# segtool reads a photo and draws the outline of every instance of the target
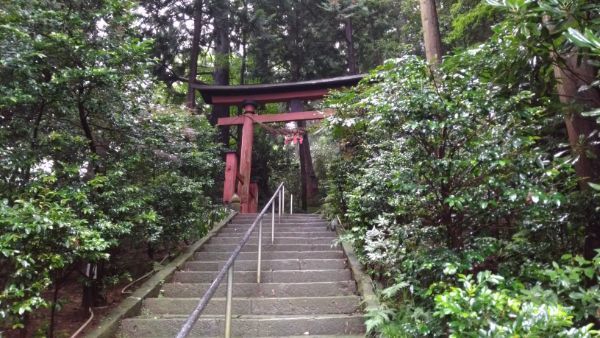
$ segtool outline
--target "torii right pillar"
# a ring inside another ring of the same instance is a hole
[[[247,102],[243,104],[244,118],[242,130],[242,138],[240,150],[239,179],[238,188],[238,192],[241,202],[241,213],[248,213],[252,211],[251,209],[250,196],[252,153],[254,131],[253,133],[253,121],[252,117],[255,113],[256,103],[252,102]]]

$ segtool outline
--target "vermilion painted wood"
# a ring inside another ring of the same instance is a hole
[[[329,91],[329,89],[326,88],[322,89],[306,90],[275,93],[251,94],[230,96],[214,95],[212,98],[212,104],[227,105],[237,105],[241,103],[245,100],[252,100],[259,103],[278,102],[284,102],[295,99],[306,100],[311,100],[322,99]]]
[[[238,189],[237,189],[241,202],[241,213],[248,213],[250,208],[250,196],[249,196],[251,172],[252,151],[253,141],[253,121],[250,116],[254,117],[256,114],[247,114],[248,116],[244,116],[244,121],[242,129],[242,139],[240,153],[239,175],[241,176],[242,181],[238,183]]]
[[[239,173],[238,171],[236,174],[237,183],[238,182],[243,184],[243,182],[244,182],[242,177]]]
[[[313,120],[322,119],[334,114],[334,110],[330,109],[327,109],[323,111],[310,111],[287,113],[256,115],[257,114],[252,115],[253,121],[263,123],[286,122],[296,121]],[[220,126],[239,125],[244,124],[245,116],[239,116],[237,117],[231,117],[219,118],[217,125]]]
[[[223,195],[223,203],[229,203],[231,200],[231,198],[235,192],[236,181],[238,168],[238,160],[236,152],[227,152],[226,156],[225,177]]]
[[[256,212],[258,200],[253,201],[250,195],[250,185],[253,138],[253,126],[254,122],[266,123],[311,120],[322,119],[333,114],[333,110],[330,109],[322,111],[311,111],[288,113],[259,115],[249,112],[240,117],[220,118],[217,124],[221,126],[230,125],[243,125],[242,130],[242,138],[239,163],[239,170],[235,172],[229,170],[230,165],[238,166],[227,154],[226,160],[232,163],[226,162],[226,173],[223,197],[224,202],[228,202],[235,191],[233,188],[237,182],[237,191],[240,197],[241,203],[241,213]],[[255,201],[256,205],[252,205]]]
[[[250,185],[250,191],[249,189],[250,197],[249,213],[257,213],[258,207],[258,187],[257,183],[253,182]]]

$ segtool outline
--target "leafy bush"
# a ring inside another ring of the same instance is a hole
[[[512,285],[508,284],[502,276],[493,274],[489,270],[477,274],[476,280],[470,275],[460,275],[458,280],[459,285],[435,296],[435,316],[442,318],[447,322],[450,337],[503,337],[528,336],[590,337],[600,332],[592,330],[593,324],[589,324],[583,327],[573,327],[574,321],[574,312],[577,307],[570,307],[559,301],[556,296],[556,289],[544,289],[538,285],[531,289],[523,289],[521,284],[514,281]],[[593,290],[587,290],[597,301],[599,294],[596,286]]]
[[[376,70],[353,91],[338,93],[329,99],[329,104],[337,109],[337,115],[329,120],[329,132],[339,143],[341,152],[329,165],[329,196],[328,213],[343,215],[351,226],[345,236],[355,244],[366,267],[383,285],[381,296],[385,306],[369,314],[367,326],[384,337],[415,336],[590,336],[596,334],[588,324],[597,320],[597,289],[587,287],[595,267],[577,260],[550,270],[549,264],[566,252],[580,252],[585,225],[597,217],[597,201],[587,192],[578,192],[570,160],[552,128],[560,121],[550,108],[556,98],[543,96],[538,81],[531,81],[527,60],[517,58],[515,69],[525,72],[507,80],[498,78],[494,71],[504,72],[514,60],[503,58],[516,50],[516,40],[502,41],[498,39],[474,49],[447,57],[439,68],[433,69],[422,59],[410,55],[391,60]],[[565,290],[561,284],[569,281],[572,290]],[[567,294],[586,300],[580,302]]]
[[[90,227],[86,220],[82,219],[69,205],[73,198],[86,198],[75,191],[65,189],[58,191],[46,191],[35,199],[18,200],[11,204],[6,200],[0,201],[0,228],[4,229],[0,237],[0,267],[5,277],[0,278],[0,285],[3,290],[0,296],[0,318],[18,318],[39,307],[48,305],[42,297],[42,292],[62,277],[66,270],[72,269],[74,263],[84,261],[93,262],[109,258],[106,252],[110,244],[103,237],[102,231],[98,228]],[[16,327],[23,325],[17,321]]]
[[[124,266],[119,260],[134,252],[147,251],[151,259],[156,250],[171,250],[206,233],[213,219],[219,215],[211,194],[218,169],[220,148],[215,141],[214,129],[203,116],[192,116],[182,108],[155,104],[153,80],[148,55],[152,40],[141,41],[134,12],[137,4],[130,1],[81,1],[65,3],[54,1],[13,1],[3,6],[0,21],[0,180],[0,285],[3,289],[0,300],[0,321],[7,326],[23,327],[31,310],[47,305],[40,294],[52,285],[56,291],[71,271],[83,271],[87,264],[95,267],[98,277],[86,276],[84,282],[84,306],[100,305],[102,281],[114,283],[115,277],[141,272],[148,268],[138,263],[134,266]]]

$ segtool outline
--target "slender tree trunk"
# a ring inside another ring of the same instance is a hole
[[[82,308],[87,311],[89,307],[97,306],[101,299],[99,277],[100,276],[100,264],[88,263],[95,268],[93,278],[88,278],[83,285],[82,298]],[[99,156],[101,157],[106,155],[104,148],[99,145],[95,138],[90,126],[88,119],[88,113],[85,107],[84,101],[82,97],[83,93],[83,89],[80,88],[78,100],[78,110],[81,126],[85,136],[88,140],[90,150],[96,157]],[[91,160],[90,159],[86,176],[91,179],[100,171],[102,170],[102,166],[99,165],[98,161]],[[88,277],[92,277],[89,274]]]
[[[48,337],[53,338],[54,337],[55,325],[56,305],[57,307],[58,296],[60,287],[59,278],[55,278],[54,282],[54,286],[52,302],[50,310],[50,321],[48,331]]]
[[[437,64],[441,61],[442,53],[442,49],[436,5],[435,0],[420,0],[420,9],[422,26],[424,37],[424,42],[426,57],[427,61],[432,64]]]
[[[18,330],[18,334],[19,338],[25,338],[29,337],[28,331],[30,319],[30,313],[26,313],[22,316],[21,321],[24,327]]]
[[[241,43],[242,51],[240,73],[240,85],[245,85],[245,79],[247,64],[247,36],[248,14],[248,10],[247,1],[243,0],[243,13],[241,33],[242,37]],[[238,125],[236,128],[237,142],[237,147],[236,152],[239,159],[240,157],[242,135],[242,125]],[[237,110],[237,115],[242,115],[242,108],[240,104]]]
[[[441,58],[443,54],[442,49],[436,5],[435,0],[420,0],[420,9],[425,51],[427,62],[431,65],[435,67],[441,62]],[[446,233],[448,237],[448,245],[453,249],[457,250],[462,247],[462,228],[453,223],[452,216],[452,209],[445,200],[449,196],[448,185],[442,184],[440,188],[440,193],[442,197],[442,204],[443,210],[441,216],[441,222],[446,228]],[[445,158],[445,148],[442,144],[433,151],[432,157],[441,160]],[[433,81],[438,81],[437,77],[433,73]],[[446,139],[446,130],[444,130],[442,136]]]
[[[86,284],[84,284],[84,289],[82,303],[82,308],[87,314],[90,307],[95,307],[100,306],[106,304],[106,299],[102,296],[100,292],[101,288],[101,281],[103,277],[104,273],[104,263],[90,263],[88,272],[86,263],[86,275],[87,277]]]
[[[229,85],[229,70],[230,44],[229,33],[230,29],[229,20],[229,11],[230,13],[229,2],[226,0],[215,1],[212,10],[212,14],[214,21],[215,56],[213,78],[215,85]],[[229,106],[223,105],[213,105],[213,108],[210,120],[211,124],[216,125],[218,118],[229,116]],[[220,138],[222,143],[227,146],[229,142],[229,127],[221,127],[220,134]]]
[[[37,110],[36,116],[34,121],[33,128],[32,138],[30,144],[31,149],[30,156],[35,156],[33,155],[38,145],[38,138],[40,125],[45,111],[46,101],[42,98]],[[23,181],[23,185],[27,184],[31,177],[31,165],[27,165],[24,169]]]
[[[306,210],[312,199],[318,192],[318,182],[313,168],[311,155],[309,137],[305,134],[303,137],[303,143],[299,145],[299,154],[301,170],[301,206],[302,210]],[[302,77],[302,66],[304,63],[304,55],[301,48],[297,47],[293,51],[290,61],[291,65],[290,70],[291,81],[299,81]],[[289,27],[291,32],[289,36],[293,36],[294,45],[299,46],[301,40],[299,34],[300,29],[302,28],[304,23],[299,17],[298,11],[294,11],[293,15],[290,15]],[[290,112],[304,111],[304,105],[302,101],[298,100],[290,100]],[[305,126],[305,121],[300,121],[296,124],[301,128]]]
[[[353,30],[352,21],[350,17],[345,20],[345,38],[347,46],[347,56],[348,70],[350,74],[357,74],[358,70],[356,56],[356,52],[354,47],[353,38]]]
[[[84,103],[80,97],[78,100],[78,110],[81,126],[83,131],[85,135],[88,140],[88,144],[90,149],[92,153],[96,154],[98,153],[96,141],[95,140],[90,127],[86,110],[85,111]]]
[[[248,10],[247,1],[243,0],[243,15],[241,32],[242,38],[241,42],[242,52],[241,60],[240,75],[240,85],[244,85],[245,83],[246,64],[247,54],[247,36],[248,14]]]
[[[191,84],[197,80],[197,69],[199,50],[199,45],[200,37],[202,29],[202,14],[203,0],[196,0],[194,6],[194,26],[191,50],[190,56],[189,73],[188,85],[187,102],[187,107],[191,110],[195,110],[196,105],[195,98],[195,90]]]
[[[301,206],[302,210],[306,211],[308,206],[318,194],[318,179],[316,176],[312,162],[312,158],[310,150],[310,143],[308,133],[303,136],[303,142],[299,146],[300,167],[301,171],[300,175],[301,177]],[[292,100],[290,103],[290,112],[298,112],[304,110],[303,102],[299,100]],[[305,121],[298,121],[298,128],[304,128],[306,124]]]

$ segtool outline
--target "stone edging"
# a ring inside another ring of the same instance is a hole
[[[353,278],[354,278],[357,284],[358,293],[363,297],[364,308],[365,312],[380,308],[379,300],[373,289],[373,281],[362,269],[362,267],[355,254],[352,245],[347,242],[342,242],[342,248],[348,260],[349,266],[351,270]],[[339,238],[340,233],[337,228],[336,232]]]
[[[106,338],[113,337],[117,331],[121,320],[138,314],[141,308],[142,302],[144,299],[158,295],[160,289],[166,280],[184,264],[187,260],[191,258],[198,249],[211,238],[238,213],[233,210],[226,218],[219,223],[201,239],[186,248],[184,252],[177,257],[163,268],[158,271],[138,288],[135,292],[126,298],[109,313],[93,331],[85,336],[89,338]]]

